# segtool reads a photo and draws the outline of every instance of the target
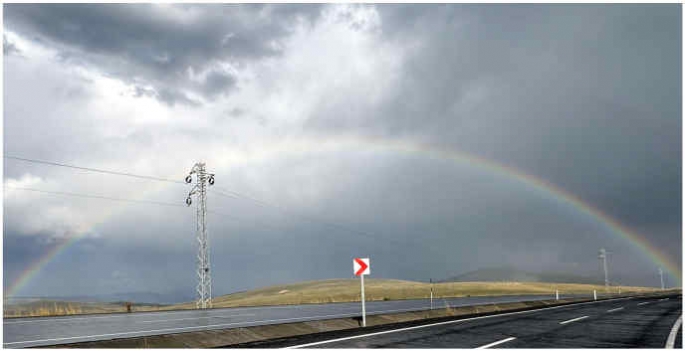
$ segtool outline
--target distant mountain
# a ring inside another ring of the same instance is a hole
[[[495,268],[484,268],[462,274],[441,281],[444,282],[463,282],[472,281],[495,282],[510,281],[525,282],[569,283],[590,284],[601,284],[603,282],[595,278],[570,274],[552,272],[534,273],[506,267],[497,267]]]

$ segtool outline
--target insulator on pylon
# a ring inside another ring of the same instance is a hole
[[[187,197],[185,201],[188,207],[189,206],[192,204],[192,200],[191,197]]]
[[[192,182],[192,178],[191,175],[189,175],[185,178],[185,182],[187,183],[191,183]]]
[[[208,181],[210,185],[213,185],[215,181],[214,178],[214,176],[210,176]]]

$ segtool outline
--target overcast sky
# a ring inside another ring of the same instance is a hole
[[[658,284],[657,262],[588,216],[502,173],[468,162],[399,151],[394,145],[417,145],[481,157],[539,178],[574,195],[641,235],[671,261],[681,263],[681,5],[268,5],[114,5],[5,4],[4,9],[4,154],[13,156],[181,180],[196,161],[204,160],[217,179],[208,199],[214,295],[273,284],[315,279],[352,277],[352,257],[371,257],[373,277],[420,280],[439,279],[480,268],[504,266],[533,271],[554,271],[601,277],[598,248],[611,250],[610,267],[621,284]],[[195,290],[195,208],[130,203],[29,192],[16,187],[182,204],[189,188],[184,185],[96,173],[4,159],[4,290],[9,288],[25,269],[63,241],[79,238],[35,275],[17,294],[25,296],[143,291],[162,292]],[[269,203],[263,206],[243,197],[224,197],[213,190],[236,192]]]

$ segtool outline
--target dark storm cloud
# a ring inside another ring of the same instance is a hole
[[[135,85],[150,85],[154,96],[167,104],[182,103],[196,105],[196,101],[187,95],[189,91],[209,100],[235,87],[236,79],[230,72],[217,71],[216,65],[220,63],[240,64],[246,61],[279,55],[278,43],[286,36],[298,20],[314,20],[318,14],[320,6],[248,5],[199,5],[191,4],[170,7],[145,4],[124,5],[116,4],[12,4],[5,7],[5,27],[23,35],[54,43],[63,53],[62,58],[76,57],[78,61],[89,63],[108,74]],[[198,74],[207,70],[207,77],[198,81],[189,78],[189,69]]]
[[[681,165],[680,6],[592,5],[381,5],[360,7],[378,11],[380,28],[368,32],[359,23],[374,23],[354,6],[322,15],[320,6],[258,5],[9,5],[5,7],[5,27],[22,38],[59,51],[58,58],[37,69],[25,60],[5,59],[5,151],[17,155],[180,180],[198,156],[227,162],[217,171],[217,185],[278,205],[288,213],[242,199],[209,194],[214,290],[218,294],[279,283],[351,276],[351,257],[371,255],[375,277],[425,280],[450,276],[485,267],[507,266],[531,271],[552,270],[600,277],[596,250],[603,246],[613,251],[612,273],[624,283],[645,284],[638,276],[655,276],[654,264],[641,251],[588,216],[508,177],[468,164],[429,157],[372,151],[373,145],[356,145],[342,151],[318,154],[318,143],[308,144],[313,152],[290,150],[289,144],[260,160],[261,152],[269,143],[314,138],[334,141],[340,135],[379,136],[396,142],[406,139],[472,153],[531,173],[563,188],[642,233],[649,241],[678,263],[681,255]],[[75,282],[79,290],[120,288],[124,281],[140,290],[194,289],[194,208],[119,207],[101,200],[35,197],[29,202],[23,193],[5,201],[5,283],[43,253],[31,246],[55,240],[62,221],[87,228],[88,238],[48,267],[27,291],[74,290],[63,281]],[[183,204],[188,189],[154,183],[5,160],[5,177],[16,180],[30,173],[44,180],[26,185],[60,190]],[[84,66],[129,84],[130,95],[155,98],[169,106],[196,106],[192,121],[156,116],[172,109],[151,109],[139,99],[115,100],[95,82],[82,81],[62,67]],[[260,60],[273,64],[273,72],[261,71],[249,82],[238,79],[242,68]],[[384,60],[380,52],[400,62],[387,71],[362,70]],[[53,208],[89,211],[87,217],[67,220]],[[355,94],[355,89],[391,80],[378,94]],[[292,39],[313,52],[295,55],[280,43]],[[236,101],[211,103],[222,95],[245,91],[242,84],[259,93],[234,94]],[[356,75],[360,66],[363,74],[345,91],[346,71]],[[312,25],[290,37],[292,28],[300,19]],[[133,106],[107,115],[102,109]],[[313,76],[314,89],[299,89]],[[298,214],[344,227],[308,221]],[[73,273],[82,265],[88,266],[84,276]],[[257,127],[249,125],[259,118],[264,122]]]
[[[342,96],[327,102],[308,122],[311,127],[325,131],[360,131],[393,137],[402,136],[418,138],[427,142],[469,152],[511,165],[556,184],[631,226],[641,227],[671,223],[671,231],[647,231],[646,236],[665,236],[680,241],[681,183],[681,30],[680,6],[622,5],[378,5],[385,40],[417,43],[418,48],[407,55],[401,80],[381,104],[352,115],[344,107],[361,103]]]

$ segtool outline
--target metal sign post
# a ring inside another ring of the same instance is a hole
[[[370,274],[370,262],[369,258],[355,258],[353,261],[353,271],[356,276],[360,276],[361,282],[361,294],[362,316],[362,327],[366,327],[366,321],[365,298],[364,279],[364,275]]]

